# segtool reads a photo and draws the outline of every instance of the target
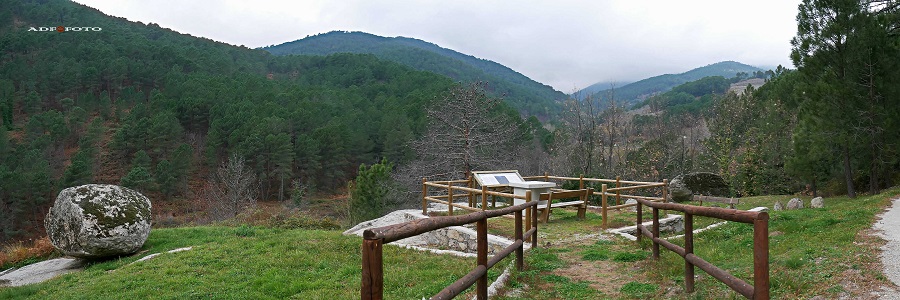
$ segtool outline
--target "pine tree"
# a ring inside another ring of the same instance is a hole
[[[93,160],[91,156],[92,150],[86,149],[80,149],[73,157],[70,166],[65,171],[63,176],[61,188],[65,188],[87,184],[91,183],[93,178],[92,171]]]
[[[146,167],[139,166],[135,166],[122,178],[120,184],[123,186],[135,189],[142,192],[150,191],[152,187],[153,179],[150,173]]]
[[[155,181],[159,189],[159,191],[163,193],[165,199],[169,199],[178,189],[178,177],[174,169],[174,166],[169,161],[164,159],[157,164],[155,171]]]
[[[393,187],[393,183],[390,175],[394,164],[388,163],[386,159],[382,159],[381,163],[377,163],[368,168],[365,164],[360,165],[358,174],[352,186],[350,204],[351,208],[351,221],[354,224],[379,217],[389,210],[395,208],[393,203],[389,196],[390,192]]]
[[[136,152],[132,161],[132,168],[138,167],[142,167],[148,170],[151,164],[151,159],[147,153],[143,150],[139,150],[141,151]]]

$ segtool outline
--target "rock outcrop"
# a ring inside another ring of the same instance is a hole
[[[789,200],[787,204],[787,209],[790,210],[799,209],[803,209],[804,207],[803,202],[801,199],[797,198],[792,198],[794,199]]]
[[[680,175],[672,179],[669,184],[669,192],[674,202],[681,202],[690,201],[693,194],[713,196],[727,196],[728,192],[728,185],[722,177],[716,174],[704,172],[698,172]]]
[[[149,235],[151,224],[151,203],[149,199],[136,191],[123,187],[112,185],[89,184],[65,189],[59,193],[45,220],[45,227],[52,244],[66,255],[83,258],[97,258],[129,254],[139,251]]]
[[[816,197],[811,200],[810,205],[811,208],[824,208],[824,199],[821,197]]]
[[[18,269],[10,270],[7,272],[0,273],[0,287],[7,286],[20,286],[38,283],[48,280],[60,275],[80,270],[85,266],[87,262],[81,259],[65,258],[56,258],[32,264]]]

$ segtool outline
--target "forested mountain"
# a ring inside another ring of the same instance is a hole
[[[495,62],[460,53],[431,43],[416,39],[403,37],[383,37],[361,32],[332,31],[327,33],[311,36],[295,41],[262,48],[276,55],[303,54],[312,55],[326,55],[336,53],[369,53],[381,58],[397,62],[417,69],[441,74],[463,82],[486,81],[489,88],[495,95],[501,96],[513,106],[526,114],[544,117],[556,114],[559,110],[558,100],[565,99],[566,95],[546,85],[537,82],[507,67]]]
[[[615,81],[605,81],[601,82],[598,82],[580,90],[572,94],[573,97],[579,99],[583,99],[589,96],[592,96],[597,93],[601,91],[609,90],[609,89],[622,87],[633,82],[625,81],[621,82]]]
[[[257,180],[261,199],[284,199],[293,180],[308,188],[330,191],[346,186],[361,164],[375,162],[382,158],[401,163],[413,155],[405,144],[427,127],[423,107],[438,99],[455,84],[447,77],[414,69],[365,54],[344,54],[325,56],[276,56],[264,51],[238,47],[174,32],[155,25],[130,22],[66,0],[0,1],[0,217],[0,242],[42,230],[43,213],[61,188],[87,183],[113,183],[135,188],[157,199],[185,201],[201,198],[216,168],[231,157],[243,158]],[[33,26],[94,26],[100,31],[36,31]],[[508,107],[500,107],[503,114],[515,113]]]
[[[752,75],[757,72],[763,72],[764,70],[737,62],[731,61],[724,61],[698,68],[679,74],[668,74],[656,76],[628,84],[615,87],[615,97],[618,102],[631,105],[652,95],[666,92],[674,87],[684,83],[697,80],[705,77],[716,76],[721,76],[727,78],[731,78],[735,77],[737,73],[744,73]],[[583,96],[592,95],[595,97],[605,98],[610,90],[608,87],[595,91],[593,85],[574,94]]]

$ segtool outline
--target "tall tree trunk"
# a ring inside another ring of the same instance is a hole
[[[811,184],[812,194],[813,198],[818,197],[817,192],[817,175],[814,175]]]
[[[849,145],[845,144],[843,147],[843,164],[845,179],[847,187],[848,198],[855,198],[856,194],[855,189],[853,183],[853,177],[850,162]]]

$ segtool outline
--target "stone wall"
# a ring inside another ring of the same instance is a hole
[[[420,235],[427,241],[427,246],[436,247],[440,249],[447,249],[470,253],[477,253],[477,233],[475,230],[461,226],[453,226],[448,228],[440,229]],[[513,243],[507,239],[492,235],[488,235],[488,249],[489,255],[494,255]]]

